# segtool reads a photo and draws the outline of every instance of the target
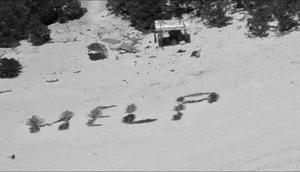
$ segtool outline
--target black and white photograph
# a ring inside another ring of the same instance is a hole
[[[300,171],[300,0],[0,0],[0,171]]]

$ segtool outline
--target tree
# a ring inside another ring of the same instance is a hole
[[[85,13],[85,9],[81,8],[80,0],[0,0],[0,46],[5,48],[18,46],[20,40],[30,38],[30,42],[34,45],[40,45],[50,40],[50,32],[47,25],[54,23],[58,21],[63,22],[79,18]]]
[[[154,21],[160,19],[169,19],[173,16],[168,11],[167,4],[167,0],[149,0],[145,1],[137,0],[129,0],[125,1],[119,0],[108,0],[107,7],[113,14],[122,16],[130,21],[132,26],[138,29],[138,30],[145,31],[149,30],[154,29]]]

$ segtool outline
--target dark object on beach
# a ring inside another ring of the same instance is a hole
[[[185,50],[179,49],[177,52],[178,53],[183,53],[187,51]]]
[[[119,47],[118,49],[123,50],[127,52],[134,53],[138,53],[141,51],[132,46],[128,44],[124,43],[122,43]]]
[[[178,104],[180,105],[175,106],[174,110],[178,112],[179,111],[185,110],[185,106],[182,104]]]
[[[209,103],[213,103],[217,101],[218,101],[219,97],[220,96],[216,93],[212,93],[208,96],[207,100]]]
[[[70,123],[68,122],[66,122],[64,123],[58,127],[58,130],[65,130],[69,129]]]
[[[30,127],[30,133],[36,133],[40,131],[40,127],[44,124],[44,120],[34,115],[32,117],[27,120],[26,125],[29,125]]]
[[[5,91],[0,91],[0,94],[11,92],[13,91],[11,90],[3,90]]]
[[[71,111],[67,111],[69,110],[65,111],[62,113],[61,114],[59,118],[60,119],[56,121],[52,123],[55,124],[53,123],[64,122],[69,122],[74,115],[75,114]]]
[[[137,124],[150,123],[158,120],[156,119],[142,119],[144,120],[140,120],[133,122],[133,124]]]
[[[11,154],[13,155],[6,157],[13,160],[16,158],[15,154]]]
[[[107,57],[101,53],[90,53],[88,54],[90,59],[90,60],[94,61],[101,60],[105,59]]]
[[[123,122],[129,124],[133,124],[135,119],[135,115],[134,114],[130,114],[124,117],[123,118]]]
[[[121,41],[116,39],[109,38],[105,38],[100,41],[107,43],[108,43],[113,45],[121,43]]]
[[[0,78],[14,78],[18,77],[21,72],[22,68],[22,65],[16,60],[12,58],[10,59],[6,58],[2,58],[1,60],[0,58]]]
[[[201,53],[200,55],[201,51],[202,50],[195,50],[197,51],[193,51],[191,55],[191,57],[201,58],[200,57]]]
[[[179,102],[183,102],[184,101],[184,97],[179,97],[179,99],[178,97],[176,101]]]
[[[90,44],[87,48],[88,48],[88,53],[90,60],[94,61],[99,60],[105,59],[108,58],[108,51],[105,46],[105,45],[98,43],[94,43]]]
[[[60,81],[58,80],[60,79],[57,79],[53,80],[49,80],[45,81],[48,83],[52,83]]]
[[[136,111],[137,110],[137,106],[134,104],[130,104],[132,105],[128,105],[126,111],[126,113],[132,113]]]
[[[183,115],[183,113],[179,112],[178,111],[176,115],[173,115],[173,116],[172,120],[177,121],[181,119]]]

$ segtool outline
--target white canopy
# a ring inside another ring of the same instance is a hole
[[[163,31],[178,30],[182,30],[187,29],[187,24],[182,20],[156,20],[155,23],[155,30],[158,31]]]

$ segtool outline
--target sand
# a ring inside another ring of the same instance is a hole
[[[64,24],[54,24],[50,26],[52,33],[53,42],[39,47],[33,47],[25,41],[15,49],[0,49],[8,53],[4,56],[18,59],[24,67],[23,72],[17,79],[0,79],[0,90],[13,90],[0,95],[0,170],[75,170],[209,170],[300,170],[300,58],[300,50],[298,44],[300,32],[295,32],[282,36],[271,35],[266,38],[248,38],[245,34],[247,30],[245,20],[239,21],[243,14],[234,14],[233,24],[223,28],[206,28],[198,19],[190,20],[192,39],[192,44],[180,45],[158,48],[153,39],[153,35],[142,35],[129,26],[129,23],[109,14],[103,7],[104,1],[90,1],[84,4],[90,10],[83,18]],[[87,54],[87,46],[106,37],[128,41],[128,32],[131,37],[137,36],[141,39],[136,46],[142,52],[135,54],[121,54],[108,44],[109,59],[91,62]],[[56,121],[62,111],[71,110],[76,114],[70,122],[70,129],[63,131],[57,131],[58,125],[42,128],[39,133],[31,134],[25,123],[32,115],[37,115],[48,121]],[[216,92],[221,96],[218,102],[211,104],[204,102],[197,104],[187,104],[181,121],[172,121],[177,97],[200,92]],[[159,120],[151,123],[130,125],[122,123],[126,107],[134,102],[137,106],[136,119],[155,118]],[[100,105],[118,105],[102,112],[110,118],[99,119],[100,127],[86,127],[88,112]],[[191,53],[201,48],[201,58],[190,57]],[[59,81],[51,83],[45,81],[57,79]],[[176,53],[180,49],[187,50],[183,53]],[[17,157],[14,159],[7,158],[13,154]],[[100,4],[103,10],[97,10]]]

